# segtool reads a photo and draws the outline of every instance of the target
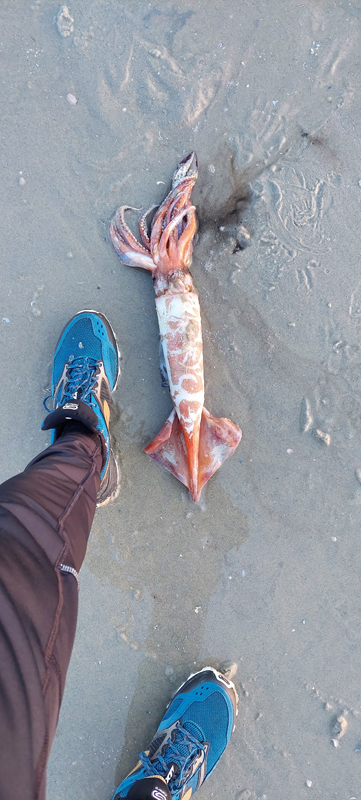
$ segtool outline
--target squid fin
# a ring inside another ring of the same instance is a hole
[[[174,409],[173,409],[164,426],[153,440],[143,451],[170,472],[187,487],[189,482],[189,474],[188,459],[183,435],[181,425]]]
[[[200,429],[199,448],[198,483],[197,491],[193,496],[194,501],[198,499],[202,488],[227,457],[232,454],[240,442],[242,434],[241,430],[227,418],[216,418],[210,415],[208,411],[203,408]],[[170,472],[186,486],[190,489],[190,473],[187,453],[181,424],[174,409],[162,429],[153,440],[145,449],[145,453]]]
[[[218,418],[214,417],[203,407],[200,430],[199,455],[198,484],[198,493],[221,465],[234,451],[240,442],[242,437],[242,433],[241,429],[227,418]]]

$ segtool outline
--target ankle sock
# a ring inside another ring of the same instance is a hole
[[[101,440],[100,435],[91,431],[88,427],[81,422],[76,420],[68,420],[64,425],[61,431],[59,438],[64,435],[69,433],[76,434],[85,434],[93,439],[97,439]]]

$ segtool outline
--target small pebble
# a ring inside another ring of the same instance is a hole
[[[2,318],[2,322],[9,323],[10,323],[10,320],[8,318],[4,317]]]
[[[339,739],[335,738],[332,738],[331,741],[335,748],[339,748],[340,746],[340,744]]]
[[[20,178],[19,176],[18,182],[19,186],[24,186],[26,184],[26,180],[21,176]]]
[[[315,429],[314,433],[316,437],[317,438],[323,443],[327,446],[329,446],[331,441],[331,439],[330,434],[326,433],[319,429]]]
[[[237,249],[243,250],[247,248],[251,243],[251,236],[249,231],[244,225],[240,225],[236,233],[236,239]]]
[[[209,164],[208,167],[208,171],[212,174],[216,173],[215,172],[215,166],[213,164]],[[361,181],[359,183],[361,186]]]
[[[311,780],[307,779],[306,782],[305,781],[307,787],[310,788],[312,787],[313,782]]]
[[[293,449],[289,449],[291,448],[287,449],[287,454],[292,454],[294,452]]]
[[[237,672],[238,668],[238,664],[235,662],[228,661],[230,662],[224,662],[224,663],[220,665],[220,672],[229,680],[233,680],[233,679]]]
[[[75,106],[78,102],[77,98],[72,94],[70,93],[68,93],[66,98],[70,105],[71,105]]]
[[[73,257],[73,253],[69,251],[69,252],[66,253],[66,256],[68,259],[72,259]]]
[[[337,542],[337,537],[333,536],[331,538],[332,543],[333,542]]]
[[[59,7],[55,22],[58,32],[64,39],[70,35],[74,32],[74,20],[71,16],[68,7],[65,5]]]
[[[343,715],[339,715],[332,720],[331,727],[331,733],[337,740],[343,737],[347,729],[348,724],[347,721]]]

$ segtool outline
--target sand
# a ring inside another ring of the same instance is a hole
[[[1,121],[1,293],[0,306],[2,444],[1,481],[17,472],[50,441],[40,430],[43,397],[48,393],[52,353],[60,331],[69,317],[82,308],[97,308],[111,319],[122,350],[122,377],[114,398],[113,432],[122,467],[122,492],[114,505],[97,512],[81,576],[79,625],[60,720],[48,771],[48,800],[106,800],[149,741],[172,693],[191,671],[208,663],[236,662],[241,714],[226,756],[198,796],[242,800],[361,799],[360,612],[361,415],[361,285],[360,2],[253,0],[161,2],[71,1],[68,13],[51,0],[3,0],[0,7]],[[148,274],[124,267],[114,253],[108,234],[109,220],[120,203],[145,208],[163,199],[178,160],[195,148],[201,174],[193,196],[200,224],[192,268],[202,308],[207,408],[216,416],[227,415],[243,428],[243,443],[206,487],[200,505],[193,504],[183,486],[144,455],[142,449],[163,425],[171,406],[168,390],[161,387],[158,368],[158,336],[152,284]],[[341,739],[333,722],[341,714],[348,724]]]

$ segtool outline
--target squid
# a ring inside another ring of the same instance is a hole
[[[189,489],[192,499],[198,502],[203,487],[227,457],[233,453],[241,440],[242,430],[227,418],[214,418],[204,406],[203,348],[199,299],[189,269],[192,257],[193,241],[197,226],[195,208],[189,199],[198,175],[197,155],[193,152],[180,162],[174,173],[170,192],[159,207],[154,206],[143,214],[138,222],[140,242],[132,233],[125,221],[125,213],[132,207],[120,206],[110,224],[110,234],[113,245],[123,264],[147,270],[152,274],[156,297],[155,302],[159,325],[160,338],[173,408],[162,429],[144,449],[145,453],[170,472]],[[151,223],[149,236],[148,219],[157,207]]]

